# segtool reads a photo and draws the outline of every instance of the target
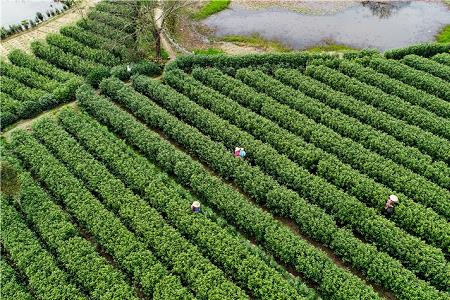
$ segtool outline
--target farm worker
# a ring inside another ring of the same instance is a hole
[[[201,212],[200,203],[199,201],[194,201],[191,206],[192,211],[195,213],[199,213]]]
[[[246,156],[246,151],[245,153],[244,148],[241,148],[240,151],[240,157],[243,158]]]
[[[398,203],[398,197],[395,195],[390,195],[384,207],[384,212],[386,216],[391,216],[394,212],[394,205]]]
[[[238,147],[236,147],[234,151],[234,156],[236,157],[240,157],[240,152],[242,150]]]
[[[131,71],[132,70],[130,65],[128,63],[127,68],[127,72],[130,73]]]

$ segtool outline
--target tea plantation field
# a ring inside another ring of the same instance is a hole
[[[1,140],[2,177],[8,169],[19,188],[15,194],[1,193],[1,299],[364,299],[450,299],[450,44],[424,44],[382,53],[366,50],[349,52],[343,55],[296,53],[236,56],[216,55],[187,55],[166,64],[162,78],[150,78],[163,72],[158,64],[136,59],[134,25],[140,7],[132,2],[100,2],[87,18],[32,46],[33,54],[14,50],[1,65],[1,130],[11,134]],[[36,120],[27,130],[13,128],[17,121],[29,118],[58,105],[76,100],[76,106]],[[400,198],[392,217],[383,215],[385,202],[392,193]],[[235,147],[243,147],[248,155],[242,159],[233,155]],[[201,213],[191,211],[193,201],[201,202]]]

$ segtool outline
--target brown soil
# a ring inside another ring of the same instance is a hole
[[[31,42],[38,40],[44,39],[48,33],[58,32],[61,27],[72,23],[85,16],[88,10],[101,0],[83,0],[83,2],[59,15],[43,23],[36,27],[1,41],[0,48],[0,55],[5,58],[9,52],[14,49],[20,49],[29,52]]]
[[[164,33],[161,33],[161,45],[166,51],[169,55],[169,61],[172,60],[176,58],[176,53],[173,49],[171,45],[166,37]],[[155,20],[158,27],[161,28],[162,20],[162,14],[163,12],[161,8],[156,8],[155,11]]]

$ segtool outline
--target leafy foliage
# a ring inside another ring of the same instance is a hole
[[[363,295],[367,299],[378,299],[375,293],[366,287],[363,283],[347,272],[337,267],[326,255],[298,237],[292,232],[273,219],[271,215],[257,208],[231,187],[223,184],[220,179],[213,176],[199,164],[167,142],[161,139],[159,135],[148,130],[143,126],[137,123],[135,119],[104,99],[87,90],[79,90],[78,99],[83,107],[117,133],[121,133],[128,142],[138,147],[149,158],[157,162],[165,171],[175,175],[179,181],[190,187],[205,200],[218,209],[227,217],[228,221],[235,223],[242,230],[254,237],[265,245],[268,250],[274,253],[285,262],[295,267],[296,270],[304,272],[307,277],[320,283],[320,293],[339,299],[354,295]],[[319,271],[324,268],[328,269],[325,273]],[[215,153],[207,151],[210,156]],[[243,175],[250,176],[246,171]],[[222,156],[222,151],[216,154]]]
[[[425,43],[409,46],[404,48],[400,48],[386,51],[384,54],[386,58],[400,59],[409,54],[413,54],[425,57],[430,57],[436,54],[440,53],[449,52],[450,50],[450,43]]]

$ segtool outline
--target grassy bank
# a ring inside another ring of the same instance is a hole
[[[345,45],[337,44],[327,44],[325,45],[320,45],[305,49],[306,51],[313,52],[335,52],[344,51],[355,50],[355,49]]]
[[[250,36],[232,35],[224,36],[221,40],[228,42],[245,44],[253,46],[260,48],[268,49],[272,49],[279,52],[287,52],[293,50],[288,47],[277,41],[272,41],[264,39],[264,38],[257,34],[254,34]]]
[[[201,20],[206,18],[227,8],[228,8],[229,4],[230,4],[231,0],[211,0],[205,5],[196,13],[192,17],[196,20]]]
[[[436,37],[436,41],[440,43],[446,43],[450,42],[450,25],[446,25],[442,30]]]

